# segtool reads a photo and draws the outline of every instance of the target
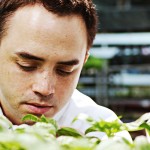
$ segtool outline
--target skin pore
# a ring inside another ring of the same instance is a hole
[[[52,117],[63,108],[63,107],[69,100],[73,92],[77,85],[81,70],[88,57],[87,52],[87,34],[85,25],[83,19],[77,15],[59,16],[48,11],[40,5],[35,5],[33,6],[26,6],[16,11],[14,15],[9,18],[7,33],[2,39],[0,47],[0,104],[4,113],[10,120],[14,124],[21,124],[21,118],[25,115],[29,113],[39,116],[43,114],[47,117]]]

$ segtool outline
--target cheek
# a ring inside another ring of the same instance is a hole
[[[5,78],[7,78],[4,80],[8,80],[6,82],[6,84],[9,84],[7,85],[13,89],[11,90],[15,90],[20,91],[24,90],[24,87],[25,89],[30,80],[30,77],[26,75],[21,74],[15,70],[12,70],[8,72]]]
[[[16,98],[22,96],[25,91],[29,88],[29,83],[30,83],[29,81],[31,80],[30,76],[29,76],[25,74],[20,72],[15,66],[11,65],[11,67],[8,66],[2,69],[0,72],[1,77],[0,78],[0,87],[3,94],[9,98],[16,97]]]
[[[79,78],[80,74],[80,70],[73,75],[65,79],[60,79],[58,83],[57,81],[56,92],[57,93],[59,97],[58,99],[60,100],[64,99],[62,100],[67,101],[71,96],[73,92],[77,85]]]

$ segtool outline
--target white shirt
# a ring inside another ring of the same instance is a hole
[[[71,127],[78,130],[79,132],[84,133],[87,128],[90,127],[90,124],[85,121],[77,120],[76,122],[72,123],[73,119],[78,115],[81,113],[89,116],[96,120],[98,120],[102,119],[107,121],[111,121],[117,119],[117,117],[115,113],[109,109],[105,107],[99,105],[95,103],[92,99],[85,95],[81,93],[77,90],[75,90],[72,96],[69,101],[63,108],[60,112],[59,112],[53,117],[57,122],[60,127]],[[101,139],[106,139],[107,137],[105,133],[101,132],[94,132],[94,133],[87,134],[89,135],[96,136],[100,138]],[[116,137],[124,137],[130,140],[131,140],[131,138],[127,131],[123,131],[116,134]],[[0,108],[0,114],[2,114],[2,110]]]
[[[79,120],[74,123],[72,123],[72,121],[75,117],[81,113],[85,114],[91,117],[96,120],[98,120],[102,119],[108,121],[112,121],[117,119],[117,115],[111,110],[105,107],[99,105],[95,103],[92,99],[78,91],[79,90],[75,90],[70,100],[63,109],[54,116],[54,118],[58,123],[58,125],[63,127],[66,126],[72,127],[83,133],[84,133],[87,128],[90,127],[90,124],[84,121]],[[124,131],[117,133],[115,137],[124,137],[131,141],[131,138],[128,132],[127,131]],[[105,133],[101,132],[96,132],[88,134],[90,136],[96,136],[100,138],[101,139],[106,139],[107,137]]]

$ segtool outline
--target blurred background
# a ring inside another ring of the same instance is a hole
[[[129,122],[133,121],[143,114],[150,111],[150,0],[93,0],[96,5],[98,11],[99,21],[99,25],[98,32],[94,41],[93,46],[90,51],[90,57],[88,61],[85,65],[81,74],[78,86],[77,88],[82,92],[89,96],[97,103],[105,106],[113,110],[118,116],[122,116],[122,120],[125,122]],[[137,135],[133,135],[133,137]]]

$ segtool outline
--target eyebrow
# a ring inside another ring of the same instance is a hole
[[[20,57],[26,59],[40,61],[44,61],[44,59],[33,55],[26,52],[17,52],[16,54]]]
[[[79,64],[79,60],[77,59],[73,59],[75,60],[66,61],[62,62],[64,61],[60,62],[57,62],[59,63],[57,64],[70,66],[77,65]]]
[[[40,57],[38,57],[26,52],[17,52],[16,54],[20,57],[26,59],[40,61],[44,61],[44,59]],[[77,59],[72,59],[74,60],[66,61],[58,62],[59,65],[64,65],[71,66],[79,64],[79,60]]]

